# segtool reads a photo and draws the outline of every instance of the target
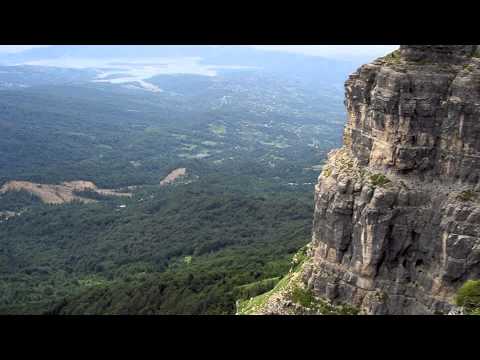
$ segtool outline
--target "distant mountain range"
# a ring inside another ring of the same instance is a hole
[[[353,61],[346,61],[299,54],[269,51],[243,46],[206,46],[192,45],[188,46],[162,45],[157,46],[145,45],[127,45],[123,46],[115,45],[102,46],[90,45],[60,45],[51,47],[35,48],[18,53],[0,54],[0,65],[40,64],[45,65],[62,63],[62,67],[69,67],[69,62],[73,64],[74,60],[87,59],[96,59],[100,62],[104,62],[109,59],[130,62],[144,59],[150,62],[164,58],[183,58],[192,57],[199,58],[199,63],[214,66],[228,66],[253,67],[288,77],[307,81],[313,84],[317,83],[328,84],[343,84],[345,78],[366,60],[358,57]],[[84,67],[92,67],[88,65]]]

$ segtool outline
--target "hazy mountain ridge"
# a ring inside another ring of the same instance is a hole
[[[161,63],[162,59],[179,59],[192,58],[196,59],[204,66],[220,67],[229,66],[254,67],[270,73],[280,74],[284,77],[298,78],[309,81],[312,85],[316,83],[335,85],[342,85],[346,75],[354,71],[361,63],[361,59],[352,62],[306,55],[267,51],[243,46],[128,46],[57,46],[42,48],[37,48],[14,54],[0,54],[0,63],[11,65],[25,64],[43,61],[45,65],[49,62],[58,65],[63,58],[64,67],[77,66],[76,59],[79,64],[81,60],[95,59],[102,64],[110,60],[114,63],[124,60],[128,63],[141,62],[141,58],[150,63]]]

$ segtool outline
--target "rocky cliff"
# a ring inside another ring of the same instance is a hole
[[[344,133],[343,148],[331,152],[315,187],[315,208],[312,240],[301,268],[295,272],[295,283],[265,296],[259,306],[247,308],[249,313],[295,313],[315,310],[321,313],[320,300],[332,306],[349,304],[365,314],[418,314],[447,313],[453,309],[455,291],[468,279],[480,277],[480,62],[476,45],[409,45],[358,69],[345,83],[348,118]],[[305,299],[306,294],[315,301],[300,307],[294,298]],[[292,296],[292,291],[301,288],[304,296]]]

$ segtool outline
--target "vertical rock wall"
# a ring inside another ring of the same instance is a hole
[[[425,314],[450,311],[455,291],[467,279],[480,277],[480,81],[480,62],[474,45],[410,45],[360,68],[346,82],[346,104],[348,115],[343,147],[331,153],[316,186],[313,236],[311,250],[312,261],[304,268],[303,279],[317,296],[327,298],[334,303],[350,303],[368,314]]]

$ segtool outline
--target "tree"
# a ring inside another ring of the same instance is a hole
[[[468,314],[480,314],[480,280],[470,280],[465,283],[462,286],[458,291],[456,298],[456,302],[458,306],[462,306]]]

